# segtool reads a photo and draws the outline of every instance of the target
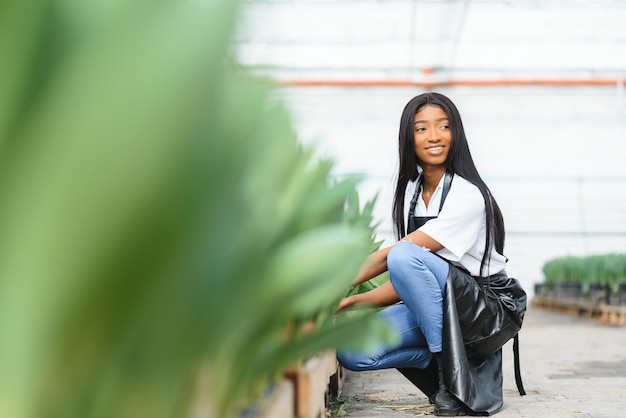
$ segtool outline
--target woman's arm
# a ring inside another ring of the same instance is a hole
[[[363,293],[347,297],[342,299],[337,309],[337,312],[359,305],[382,307],[391,305],[400,301],[400,299],[393,288],[389,280],[378,287],[370,291]]]
[[[351,286],[355,286],[367,281],[387,271],[387,256],[391,247],[386,247],[375,252],[369,255],[363,264]]]
[[[426,249],[430,250],[431,252],[435,252],[440,250],[444,247],[440,243],[423,232],[419,230],[416,230],[403,238],[402,241],[407,241]]]

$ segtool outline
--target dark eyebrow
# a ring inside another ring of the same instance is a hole
[[[443,118],[439,118],[435,120],[436,122],[443,121],[449,121],[449,118],[445,117]],[[415,121],[414,124],[422,123],[426,123],[429,121],[425,120],[417,120],[419,121]]]

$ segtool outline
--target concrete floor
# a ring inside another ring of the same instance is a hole
[[[626,417],[626,328],[607,325],[596,320],[557,313],[542,308],[530,307],[520,337],[520,351],[522,376],[527,395],[520,397],[514,384],[512,342],[507,343],[503,350],[504,394],[504,408],[495,415],[502,418],[511,417]],[[334,402],[331,409],[335,415],[340,405],[346,417],[358,418],[373,417],[393,418],[423,416],[433,416],[433,409],[426,397],[395,370],[386,370],[360,373],[348,372],[338,402]]]

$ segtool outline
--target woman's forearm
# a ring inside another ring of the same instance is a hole
[[[361,305],[380,307],[388,306],[396,303],[401,300],[393,288],[391,282],[387,281],[380,286],[370,291],[363,293],[347,297],[342,300],[339,306],[338,311]]]
[[[387,270],[387,256],[391,247],[386,247],[375,252],[369,255],[365,261],[352,284],[352,286],[355,286],[371,279],[379,275]]]

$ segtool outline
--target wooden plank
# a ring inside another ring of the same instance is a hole
[[[306,360],[302,364],[295,367],[286,372],[286,377],[293,381],[295,387],[294,408],[296,418],[325,418],[326,414],[326,396],[329,385],[329,353],[324,353]]]
[[[346,372],[344,368],[338,365],[336,373],[331,376],[329,380],[329,394],[332,398],[336,398],[340,396],[343,385],[345,381]]]
[[[549,309],[569,314],[583,317],[587,317],[609,324],[617,326],[622,326],[626,325],[626,306],[616,306],[604,304],[594,304],[590,302],[579,301],[572,299],[561,299],[553,297],[535,296],[532,301],[532,306]]]

